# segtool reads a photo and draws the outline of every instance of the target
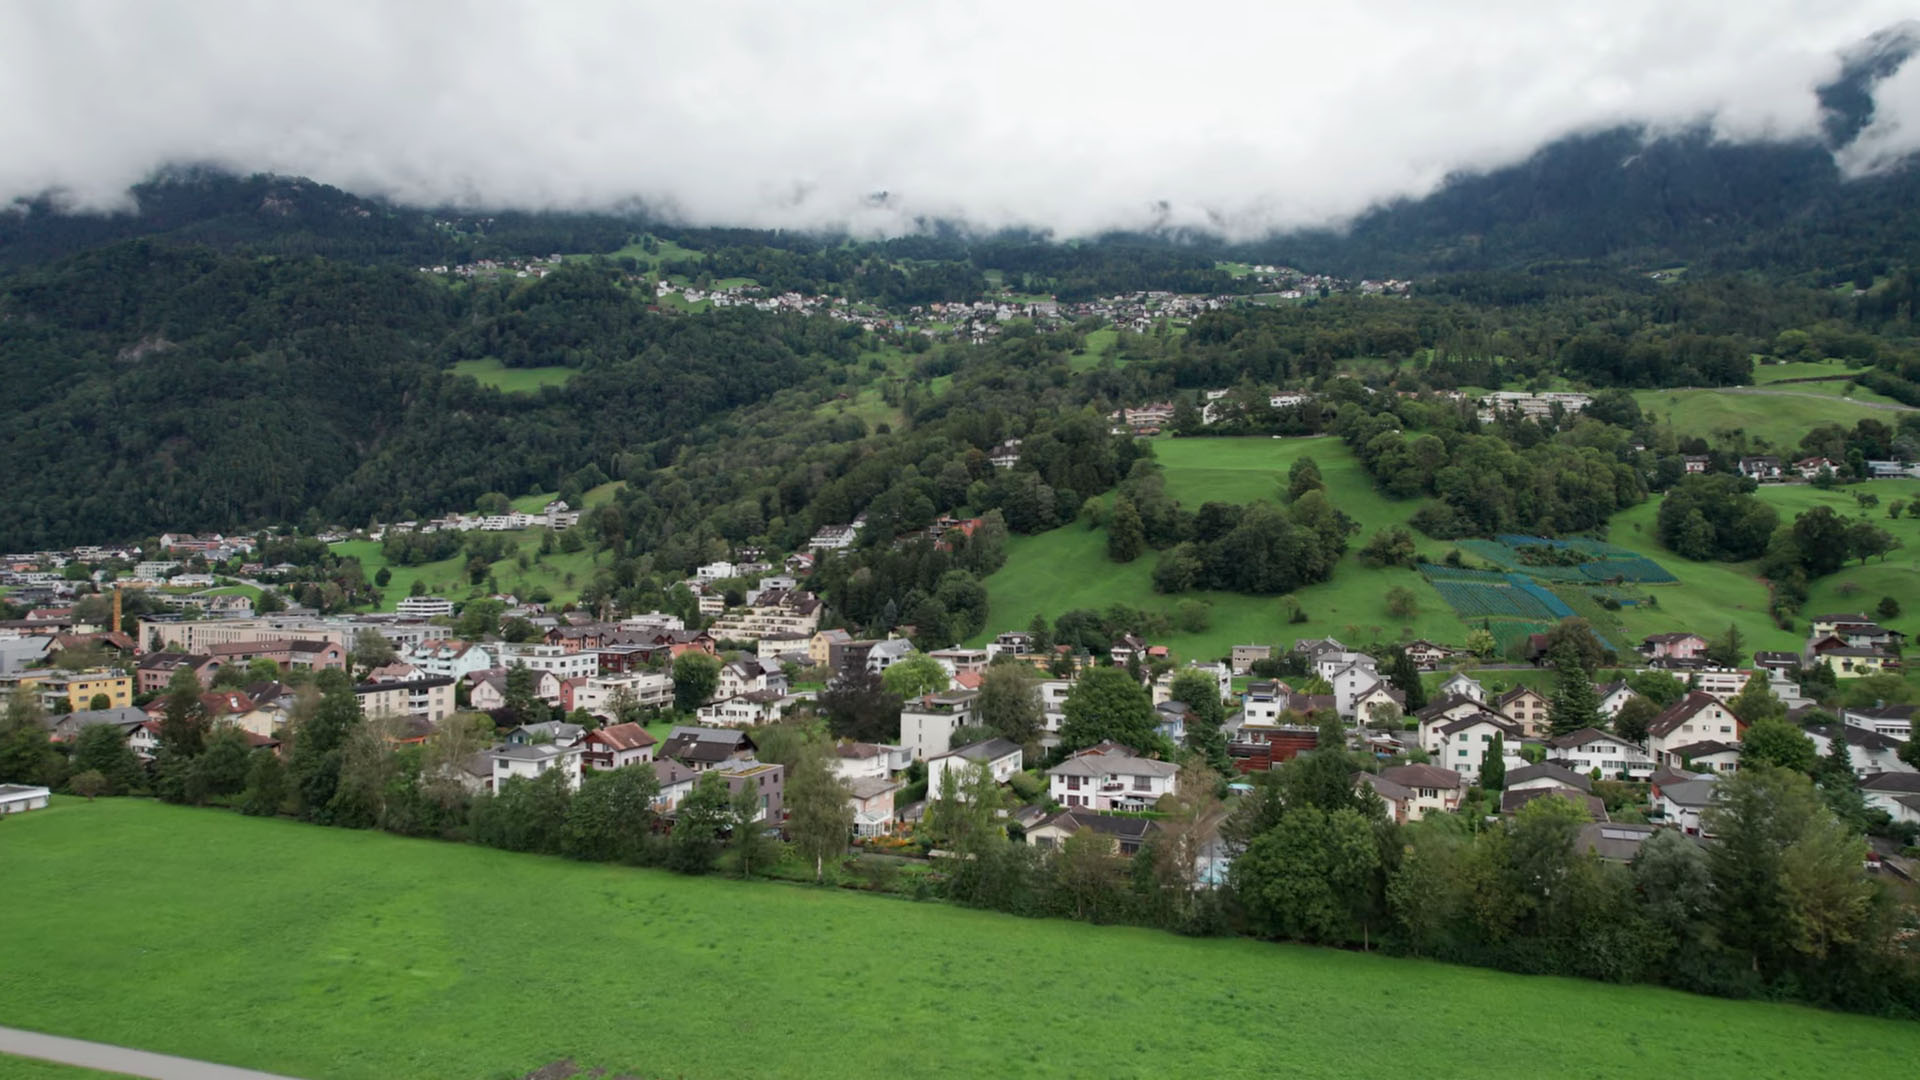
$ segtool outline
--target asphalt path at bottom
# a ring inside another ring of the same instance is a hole
[[[0,1027],[0,1052],[20,1056],[154,1080],[294,1080],[275,1074],[183,1058],[123,1047],[4,1027]]]

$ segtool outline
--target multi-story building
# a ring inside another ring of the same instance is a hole
[[[593,677],[598,674],[598,658],[595,652],[571,652],[561,645],[503,643],[498,646],[499,662],[502,667],[525,666],[534,670],[552,673],[559,680]]]

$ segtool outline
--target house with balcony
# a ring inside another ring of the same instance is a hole
[[[1072,757],[1049,770],[1049,795],[1052,801],[1069,809],[1080,808],[1098,810],[1143,810],[1152,808],[1160,798],[1177,790],[1178,766],[1170,762],[1141,758],[1125,753],[1083,753]]]
[[[996,738],[970,744],[926,759],[929,797],[937,797],[942,791],[946,776],[951,772],[963,799],[969,773],[976,766],[984,765],[996,784],[1006,784],[1023,766],[1023,752],[1019,745],[1003,738]]]

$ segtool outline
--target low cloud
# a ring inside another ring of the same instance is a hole
[[[1814,88],[1838,73],[1838,53],[1908,12],[1880,0],[1619,0],[1601,5],[1508,0],[1448,4],[1379,0],[1358,11],[1331,4],[1070,2],[597,4],[585,2],[238,3],[215,0],[65,1],[0,5],[0,200],[57,189],[78,209],[123,206],[126,189],[163,164],[189,162],[300,175],[412,203],[588,209],[638,197],[694,223],[900,231],[919,215],[1046,227],[1068,235],[1158,222],[1202,225],[1238,234],[1339,221],[1385,199],[1427,192],[1451,172],[1511,164],[1555,137],[1632,121],[1663,129],[1703,124],[1734,141],[1814,136],[1820,119]],[[1881,84],[1876,118],[1842,163],[1868,172],[1920,146],[1920,61]]]

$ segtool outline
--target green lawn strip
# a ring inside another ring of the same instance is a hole
[[[1808,1076],[1827,1071],[1842,1046],[1850,1076],[1905,1076],[1916,1040],[1911,1025],[1800,1008],[1316,949],[1016,917],[825,889],[672,875],[132,801],[61,801],[5,825],[10,902],[0,913],[10,962],[0,969],[0,1013],[16,1026],[301,1076],[508,1078],[557,1060],[645,1076],[932,1076],[1125,1077],[1273,1075],[1273,1017],[1286,1017],[1288,1069],[1320,1078],[1420,1075],[1639,1077],[1685,1059],[1690,1077]],[[642,1012],[645,1024],[582,1019]],[[85,933],[47,932],[52,913]]]
[[[563,366],[524,368],[509,368],[496,358],[489,357],[484,359],[459,361],[450,369],[453,374],[473,377],[482,384],[507,392],[532,392],[542,387],[564,385],[577,373],[577,369]]]
[[[1634,397],[1644,412],[1650,412],[1679,433],[1708,438],[1721,431],[1738,430],[1767,441],[1767,451],[1792,457],[1807,431],[1825,422],[1851,427],[1860,419],[1871,418],[1890,424],[1899,417],[1894,411],[1873,408],[1810,391],[1815,396],[1802,396],[1798,387],[1777,387],[1792,394],[1736,394],[1711,389],[1634,391]]]
[[[587,550],[568,554],[558,549],[537,559],[540,530],[516,530],[499,534],[513,539],[530,564],[521,570],[515,557],[493,562],[491,571],[499,590],[521,596],[536,587],[545,587],[556,601],[576,599],[581,589],[592,580],[595,570],[606,561]],[[392,576],[384,591],[379,610],[391,611],[410,594],[415,580],[425,582],[426,594],[461,601],[475,589],[466,573],[467,556],[461,553],[447,559],[411,566],[391,565],[385,559],[379,542],[364,540],[338,542],[331,547],[337,555],[358,557],[368,580],[372,580],[380,568],[388,568]]]
[[[1872,368],[1852,368],[1841,362],[1797,362],[1756,364],[1753,373],[1754,384],[1763,386],[1787,380],[1810,379],[1832,379],[1838,377],[1852,377]]]

